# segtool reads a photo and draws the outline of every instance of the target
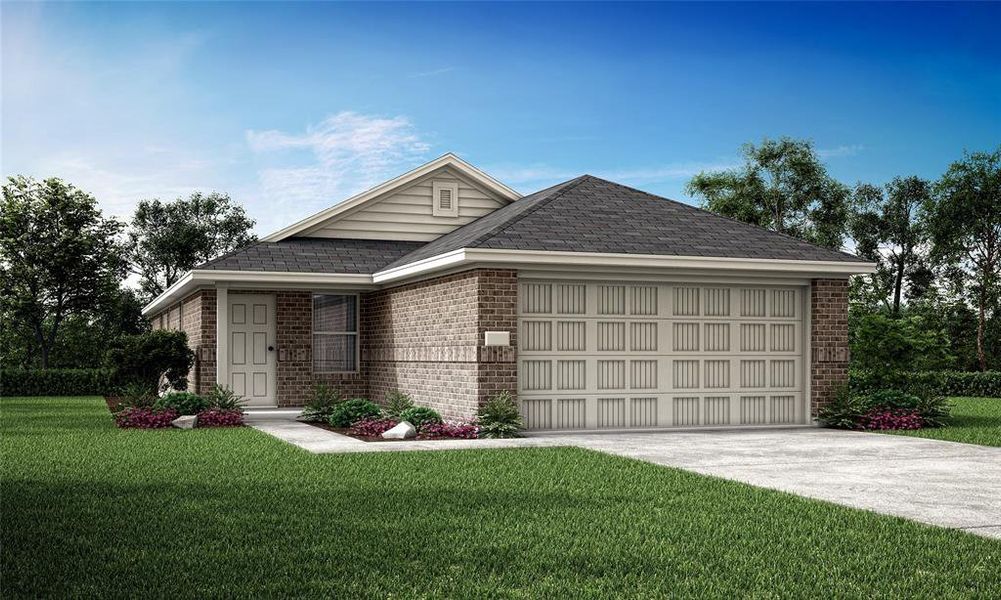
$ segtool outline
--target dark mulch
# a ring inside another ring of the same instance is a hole
[[[303,422],[306,424],[360,440],[367,442],[385,442],[389,443],[396,442],[425,441],[450,440],[469,439],[471,438],[443,437],[424,437],[419,435],[415,438],[411,438],[403,440],[397,439],[386,439],[379,436],[362,436],[353,434],[351,428],[336,428],[326,423],[318,422]]]

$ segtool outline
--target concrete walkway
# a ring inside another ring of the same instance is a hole
[[[419,440],[403,442],[366,442],[294,420],[295,413],[290,417],[275,418],[273,413],[263,413],[263,411],[248,411],[245,419],[248,425],[313,453],[399,452],[405,451],[506,448],[549,446],[567,446],[574,445],[549,437],[531,437],[513,439],[483,440]]]
[[[283,418],[250,414],[249,425],[315,453],[328,453],[564,446],[574,446],[710,475],[936,525],[1001,539],[1001,449],[925,439],[814,428],[680,432],[548,434],[508,440],[423,441],[400,443],[365,442]]]

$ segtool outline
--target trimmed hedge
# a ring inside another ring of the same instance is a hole
[[[883,372],[875,370],[853,370],[850,374],[849,381],[850,389],[859,394],[884,389],[894,389],[921,397],[925,397],[937,395],[979,397],[1001,397],[1001,371],[971,372],[949,371],[899,372]]]
[[[40,370],[18,369],[1,369],[0,374],[0,396],[67,396],[90,395],[107,395],[113,393],[117,386],[117,378],[113,369],[50,369]]]

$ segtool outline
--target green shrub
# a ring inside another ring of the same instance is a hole
[[[898,317],[877,312],[853,316],[850,331],[850,345],[853,364],[889,371],[895,371],[912,369],[918,371],[946,369],[954,367],[955,359],[949,349],[949,337],[943,329],[932,327],[922,316],[914,315]]]
[[[174,410],[181,415],[195,415],[209,407],[207,400],[196,394],[189,392],[172,392],[163,396],[156,400],[154,407],[161,410]]]
[[[870,408],[866,397],[851,393],[847,386],[843,386],[838,389],[834,400],[821,408],[818,413],[818,419],[822,425],[833,428],[844,429],[854,429]]]
[[[0,396],[62,396],[109,395],[116,389],[115,372],[111,369],[15,369],[0,369]]]
[[[938,427],[945,424],[949,415],[949,407],[944,397],[940,396],[922,397],[893,389],[879,390],[868,393],[855,393],[847,387],[842,387],[838,392],[835,400],[821,409],[818,415],[819,421],[825,426],[844,429],[854,429],[859,427],[865,416],[873,411],[895,412],[904,411],[915,411],[920,418],[923,427]]]
[[[479,408],[477,415],[477,423],[480,437],[489,438],[505,438],[516,437],[523,427],[522,420],[517,402],[508,391],[502,391],[491,398]]]
[[[157,402],[159,398],[146,386],[133,383],[125,385],[121,392],[121,396],[117,405],[114,410],[116,412],[126,408],[130,408],[152,410]]]
[[[919,398],[915,408],[922,419],[924,427],[942,427],[948,424],[951,410],[951,408],[944,396],[937,396],[926,398]]]
[[[870,408],[901,409],[912,409],[916,408],[921,399],[918,396],[906,393],[899,390],[891,389],[885,390],[878,390],[862,396]]]
[[[442,419],[441,415],[433,409],[427,407],[413,406],[400,412],[399,421],[407,421],[419,431],[424,425],[441,423]]]
[[[400,415],[406,410],[415,407],[411,396],[399,390],[392,390],[386,394],[386,407],[383,412],[386,416],[400,421]]]
[[[160,383],[161,377],[166,377],[167,386],[180,391],[187,387],[187,375],[194,363],[194,354],[187,344],[187,336],[183,332],[159,330],[137,335],[123,336],[117,339],[105,355],[105,363],[107,367],[115,369],[120,383],[145,385],[157,393],[161,390]]]
[[[943,396],[1001,397],[1001,371],[972,372],[950,371],[886,371],[875,369],[851,370],[849,381],[852,391],[856,393],[867,393],[882,389],[895,389],[927,399]]]
[[[365,418],[374,418],[380,416],[381,410],[379,406],[369,400],[360,398],[350,399],[339,403],[334,406],[329,417],[328,422],[332,427],[345,428],[352,426],[355,422]]]
[[[313,386],[310,399],[306,404],[298,417],[300,421],[311,422],[328,422],[335,406],[344,401],[337,390],[323,383],[320,383]]]
[[[227,411],[238,410],[242,411],[245,400],[228,387],[215,384],[210,391],[205,397],[206,404],[205,409],[220,410]]]

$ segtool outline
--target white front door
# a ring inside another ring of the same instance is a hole
[[[244,397],[247,406],[276,406],[277,387],[276,368],[275,298],[271,295],[231,294],[229,296],[230,340],[229,355],[229,386],[235,393]]]

